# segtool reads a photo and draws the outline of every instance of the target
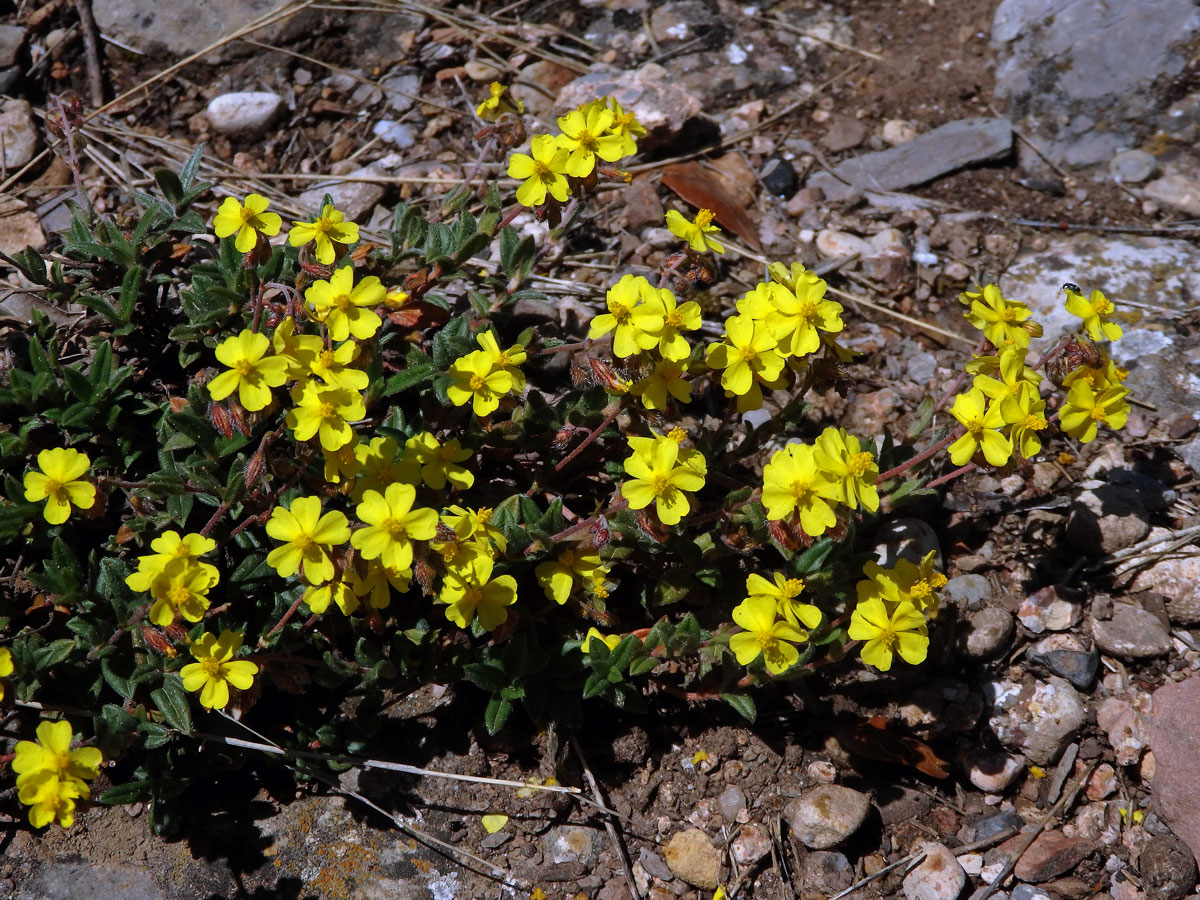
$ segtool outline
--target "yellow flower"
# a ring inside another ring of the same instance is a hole
[[[97,778],[104,758],[98,749],[87,747],[71,750],[72,730],[69,722],[61,720],[56,722],[42,721],[36,730],[37,742],[21,741],[16,744],[12,765],[20,802],[31,807],[29,814],[30,822],[35,828],[41,828],[53,821],[66,828],[73,824],[74,800],[89,797],[90,791],[86,781]]]
[[[352,391],[361,391],[366,389],[369,383],[369,377],[365,371],[351,367],[351,363],[358,357],[361,349],[355,341],[347,341],[332,349],[324,349],[318,338],[318,345],[312,353],[301,349],[297,359],[304,368],[304,375],[319,379],[324,386]]]
[[[840,489],[839,502],[856,510],[860,505],[872,513],[879,508],[878,492],[874,484],[880,471],[871,453],[861,450],[861,444],[858,438],[848,434],[841,428],[827,427],[815,442],[815,460],[820,470]]]
[[[565,174],[583,179],[594,171],[597,156],[604,161],[613,162],[622,158],[625,137],[609,132],[614,120],[613,112],[605,107],[591,104],[583,109],[575,110],[558,119],[557,123],[562,133],[557,138],[557,145],[570,153],[565,166]]]
[[[680,306],[672,292],[666,288],[656,289],[657,296],[655,301],[660,308],[656,311],[651,303],[651,309],[662,315],[663,323],[660,329],[654,334],[659,352],[664,359],[671,361],[680,361],[688,359],[691,349],[681,332],[698,330],[701,326],[701,309],[695,301],[689,301]]]
[[[360,471],[351,495],[356,502],[361,501],[363,495],[367,489],[384,492],[389,485],[396,483],[419,484],[421,479],[419,468],[412,462],[398,458],[399,448],[398,442],[390,437],[375,437],[366,445],[360,444],[355,447],[355,455]]]
[[[554,137],[550,135],[539,135],[532,138],[530,147],[531,155],[516,153],[510,159],[507,173],[510,178],[526,180],[517,188],[516,199],[521,205],[532,208],[545,204],[547,192],[558,202],[565,202],[570,194],[569,186],[564,176],[569,155],[567,150],[559,147]]]
[[[852,614],[847,633],[852,640],[864,641],[860,655],[864,662],[882,671],[889,671],[895,653],[910,664],[917,665],[926,658],[929,643],[925,618],[909,600],[898,602],[891,611],[883,600],[876,596],[858,603]]]
[[[732,612],[733,621],[745,630],[731,636],[729,645],[740,665],[747,666],[761,655],[769,672],[773,674],[779,674],[794,666],[799,659],[799,653],[794,644],[806,641],[806,635],[787,622],[777,620],[777,605],[769,596],[751,596],[742,601]]]
[[[721,378],[721,385],[730,394],[738,396],[747,394],[756,388],[759,381],[771,382],[779,378],[785,359],[776,351],[777,343],[766,325],[743,315],[735,315],[725,321],[725,340],[709,345],[706,350],[706,364],[713,369],[724,369]]]
[[[1046,404],[1033,386],[1025,382],[1022,389],[1014,396],[1007,396],[1001,402],[1001,413],[1004,420],[1010,426],[1008,436],[1010,441],[1020,456],[1025,459],[1030,459],[1040,451],[1042,446],[1038,433],[1049,426],[1044,413]]]
[[[290,577],[304,564],[304,579],[313,585],[333,579],[335,572],[334,565],[327,552],[329,548],[345,543],[351,536],[346,516],[341,511],[332,511],[321,514],[321,500],[318,496],[297,497],[288,508],[281,506],[275,507],[266,525],[266,532],[271,538],[285,543],[268,554],[267,561],[281,577]]]
[[[486,121],[495,122],[503,112],[508,112],[522,113],[524,108],[522,101],[506,96],[506,87],[498,82],[491,82],[489,86],[490,96],[481,103],[476,110],[477,116]]]
[[[307,441],[317,434],[323,450],[332,452],[350,443],[355,438],[349,422],[360,420],[366,416],[365,404],[361,395],[353,391],[335,388],[326,388],[314,381],[307,381],[293,388],[292,397],[295,407],[287,413],[285,421],[298,441]]]
[[[691,399],[692,384],[684,378],[685,370],[679,363],[666,360],[655,361],[654,370],[632,386],[630,392],[640,397],[647,410],[660,410],[666,407],[669,395],[682,403],[688,403]]]
[[[60,779],[51,774],[42,772],[27,782],[18,791],[18,801],[29,806],[29,822],[35,828],[42,828],[53,822],[64,828],[70,828],[74,823],[75,800],[90,796],[90,790],[80,781],[73,779]]]
[[[1086,301],[1081,293],[1067,286],[1065,307],[1068,313],[1080,318],[1090,340],[1094,341],[1107,340],[1118,340],[1123,334],[1122,328],[1110,318],[1117,307],[1098,290],[1093,290]]]
[[[608,98],[608,103],[612,110],[614,118],[611,128],[612,133],[618,135],[622,141],[621,149],[622,157],[634,155],[637,151],[636,139],[646,137],[647,131],[632,112],[626,112],[614,98]]]
[[[322,210],[320,215],[312,222],[293,221],[293,227],[289,233],[288,238],[290,245],[297,247],[314,241],[316,246],[315,254],[317,261],[323,265],[332,264],[341,250],[359,239],[357,224],[344,222],[344,214],[328,204]]]
[[[220,580],[218,570],[210,564],[198,561],[200,557],[216,548],[216,542],[212,539],[194,532],[183,536],[174,530],[168,530],[151,542],[152,554],[138,557],[138,569],[125,578],[125,582],[130,589],[139,592],[150,590],[152,583],[172,561],[183,561],[197,568],[207,576],[209,588]]]
[[[1060,414],[1060,426],[1065,433],[1082,443],[1088,443],[1096,437],[1098,426],[1102,424],[1117,430],[1125,424],[1130,408],[1124,399],[1130,391],[1122,386],[1110,386],[1099,392],[1094,391],[1088,382],[1080,381],[1071,386]]]
[[[463,565],[450,569],[445,576],[437,601],[447,605],[446,618],[461,628],[467,628],[476,616],[482,628],[490,632],[508,619],[507,607],[517,601],[517,585],[513,576],[505,575],[492,579],[494,563],[490,557],[475,554]]]
[[[949,412],[966,428],[966,433],[947,447],[950,457],[955,466],[963,466],[981,450],[988,463],[994,466],[1003,466],[1012,455],[1012,443],[999,431],[1005,424],[1000,403],[993,401],[989,403],[980,389],[974,388],[967,393],[957,395]]]
[[[328,608],[331,602],[336,604],[345,615],[351,615],[360,605],[358,596],[347,579],[343,577],[320,585],[311,585],[307,587],[303,595],[303,602],[307,604],[311,612],[315,614],[323,614]]]
[[[535,569],[535,576],[548,598],[561,605],[566,603],[576,582],[577,577],[581,581],[592,578],[595,573],[602,566],[599,554],[583,552],[575,549],[565,549],[559,552],[555,560],[540,563]]]
[[[323,341],[319,335],[297,334],[295,320],[288,316],[277,327],[272,337],[272,347],[276,356],[287,362],[287,380],[298,380],[308,375],[308,367],[306,361],[322,351],[324,346]]]
[[[1023,348],[1028,346],[1031,335],[1030,330],[1022,324],[1031,318],[1032,312],[1022,303],[1005,299],[996,284],[988,284],[976,292],[962,292],[958,300],[969,307],[964,316],[977,328],[983,331],[986,338],[999,349],[1010,344]]]
[[[470,458],[471,450],[461,448],[458,438],[441,444],[431,432],[425,431],[407,439],[404,457],[406,462],[420,467],[421,479],[433,490],[443,490],[448,482],[454,487],[465,490],[473,486],[475,475],[458,464]]]
[[[221,401],[237,390],[239,402],[248,411],[259,411],[269,405],[272,399],[271,388],[282,385],[287,380],[288,360],[275,356],[265,356],[272,344],[265,335],[242,329],[239,335],[229,337],[215,348],[213,355],[230,370],[213,377],[208,384],[208,391],[214,400]]]
[[[324,458],[323,475],[326,482],[336,485],[346,480],[353,482],[357,480],[362,471],[357,452],[360,446],[358,435],[354,434],[351,441],[332,451],[322,450]]]
[[[281,217],[274,213],[265,212],[270,203],[268,199],[256,193],[251,193],[246,198],[243,206],[234,196],[225,198],[218,210],[213,222],[214,232],[219,239],[235,235],[235,248],[241,253],[246,253],[254,249],[258,240],[257,233],[270,237],[278,234],[282,223]]]
[[[442,519],[443,523],[453,531],[459,541],[469,541],[479,545],[488,556],[495,556],[490,547],[494,544],[503,553],[507,546],[507,540],[501,530],[492,523],[493,508],[473,509],[453,505],[448,507]]]
[[[376,276],[368,276],[354,286],[353,266],[347,265],[335,271],[328,280],[317,280],[305,292],[305,298],[315,319],[325,324],[333,341],[345,341],[351,334],[361,340],[372,338],[382,323],[382,319],[372,310],[365,307],[383,306],[386,290]]]
[[[663,310],[656,290],[645,277],[626,274],[606,292],[607,313],[595,317],[590,321],[588,338],[596,339],[615,329],[613,341],[613,352],[618,357],[625,358],[653,347],[658,343],[657,334],[664,326]]]
[[[690,503],[685,493],[699,491],[704,485],[704,475],[695,468],[680,461],[680,445],[669,437],[656,438],[653,448],[634,449],[633,454],[624,461],[624,470],[631,478],[621,484],[621,492],[632,510],[640,510],[654,503],[659,520],[666,525],[676,525],[690,510]]]
[[[824,296],[828,285],[825,281],[797,264],[793,264],[790,274],[786,275],[781,263],[776,263],[771,271],[774,278],[784,279],[785,283],[773,283],[768,296],[772,309],[767,317],[767,322],[780,345],[780,350],[787,355],[803,357],[820,349],[822,334],[836,334],[843,330],[844,324],[841,318],[842,306]]]
[[[40,470],[26,473],[23,482],[25,499],[32,502],[47,500],[43,512],[46,521],[53,525],[62,524],[69,516],[72,505],[84,510],[92,508],[95,502],[96,490],[94,485],[81,479],[91,465],[87,455],[75,449],[54,448],[40,451],[37,457],[37,463]]]
[[[776,521],[786,519],[797,513],[804,532],[815,538],[837,523],[831,504],[836,502],[842,491],[821,472],[816,463],[814,447],[807,445],[793,443],[776,452],[763,469],[764,486],[761,499],[769,519]]]
[[[392,587],[401,594],[409,591],[412,575],[411,569],[386,566],[380,559],[365,561],[366,574],[361,576],[357,569],[353,569],[348,573],[347,580],[356,597],[361,600],[365,599],[370,607],[377,609],[384,609],[390,604]]]
[[[155,599],[149,613],[150,622],[163,627],[172,624],[177,613],[190,622],[200,622],[210,605],[207,594],[213,583],[206,571],[186,558],[178,558],[170,561],[154,579],[150,587],[150,592]]]
[[[413,557],[412,540],[430,540],[437,532],[438,513],[430,508],[411,508],[416,495],[415,487],[407,484],[391,484],[383,494],[369,489],[364,493],[363,500],[356,508],[357,517],[370,527],[354,531],[350,541],[364,559],[381,559],[384,565],[400,569],[409,567]]]
[[[792,626],[797,629],[812,629],[817,627],[822,619],[822,614],[816,606],[796,600],[806,586],[801,578],[785,578],[783,573],[775,572],[772,582],[755,573],[748,575],[746,584],[747,600],[765,596],[776,605],[779,614]]]
[[[14,670],[14,666],[10,649],[6,647],[0,647],[0,678],[6,677],[12,674]],[[4,685],[0,682],[0,701],[2,701],[5,695]]]
[[[487,351],[476,350],[452,362],[449,372],[453,379],[446,389],[448,399],[456,406],[463,406],[470,400],[475,415],[481,417],[489,415],[499,407],[500,397],[513,389],[513,378],[507,371],[493,368]]]
[[[622,639],[622,635],[605,635],[592,625],[589,629],[580,646],[580,650],[585,653],[590,653],[590,644],[593,639],[599,640],[611,651],[617,647]]]
[[[712,235],[720,235],[720,229],[712,223],[715,216],[711,210],[702,208],[697,213],[694,220],[689,220],[676,210],[669,210],[666,214],[666,225],[670,232],[688,243],[691,249],[701,253],[711,249],[713,252],[723,254],[724,248]]]
[[[526,361],[527,357],[524,345],[517,344],[505,350],[501,350],[494,332],[489,330],[480,332],[475,336],[478,344],[494,370],[501,370],[510,375],[513,381],[512,391],[520,393],[526,384],[524,375],[518,366]]]
[[[1039,373],[1025,365],[1027,349],[1010,345],[999,353],[999,357],[981,357],[973,359],[968,365],[968,372],[975,368],[973,386],[981,390],[985,395],[994,400],[1003,400],[1007,397],[1015,397],[1022,391],[1022,385],[1030,385],[1035,388],[1040,384],[1041,378]],[[999,375],[998,379],[992,375]]]
[[[863,573],[868,576],[867,580],[858,583],[857,590],[859,602],[875,597],[884,601],[890,609],[902,601],[911,602],[914,607],[930,618],[936,616],[940,600],[936,592],[947,584],[947,578],[934,568],[938,551],[931,549],[917,565],[904,558],[897,559],[894,568],[885,570],[873,561],[866,563]]]
[[[190,651],[197,662],[184,666],[180,672],[184,688],[189,691],[200,691],[199,700],[202,706],[209,709],[224,709],[230,700],[229,685],[239,690],[246,690],[252,686],[254,675],[258,673],[260,667],[248,660],[233,660],[242,645],[243,635],[225,629],[218,637],[210,633],[205,633],[191,645]]]

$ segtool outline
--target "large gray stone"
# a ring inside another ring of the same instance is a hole
[[[1026,131],[1037,137],[1040,150],[1058,162],[1076,166],[1105,162],[1121,149],[1136,146],[1151,117],[1165,106],[1164,97],[1187,62],[1187,43],[1200,28],[1200,11],[1192,0],[1140,0],[1136,2],[1103,2],[1099,0],[1003,0],[996,9],[991,32],[992,44],[998,55],[995,94],[1010,101],[1010,113]],[[1116,42],[1120,48],[1120,64],[1116,65],[1105,49]]]
[[[20,887],[14,896],[19,900],[91,900],[98,897],[117,898],[124,900],[166,900],[167,895],[161,891],[147,870],[130,866],[95,865],[79,862],[48,863],[41,867],[30,883]]]
[[[99,30],[144,52],[165,52],[171,55],[182,56],[202,50],[229,34],[269,13],[289,5],[289,0],[205,0],[201,3],[188,0],[93,0],[93,13]],[[286,24],[282,23],[256,32],[253,37],[269,40],[286,32]]]
[[[968,165],[1003,157],[1012,149],[1012,122],[1003,118],[971,118],[948,123],[898,146],[846,160],[829,172],[819,172],[807,181],[807,187],[819,187],[827,199],[834,201],[846,199],[857,191],[897,190],[921,184]]]

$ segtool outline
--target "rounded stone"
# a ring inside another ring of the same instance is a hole
[[[734,822],[738,814],[747,808],[747,799],[741,788],[732,785],[724,789],[717,799],[718,809],[728,822]]]
[[[672,873],[678,878],[688,884],[704,890],[715,890],[719,883],[720,867],[720,854],[706,834],[698,829],[693,828],[675,834],[668,843],[663,854]]]
[[[1113,655],[1129,659],[1140,659],[1166,655],[1173,649],[1170,633],[1157,616],[1139,607],[1122,603],[1116,604],[1111,620],[1093,622],[1093,637],[1100,648]]]
[[[917,129],[909,122],[902,119],[887,120],[883,126],[881,133],[883,140],[890,145],[894,146],[908,142],[917,137]]]
[[[825,257],[838,258],[857,255],[862,259],[872,254],[872,247],[867,241],[860,237],[842,231],[823,229],[816,235],[816,247]]]
[[[0,102],[0,134],[4,138],[3,165],[10,170],[20,168],[32,159],[37,149],[39,141],[38,131],[33,119],[32,105],[27,101],[22,99],[11,99]]]
[[[1000,752],[983,752],[971,759],[968,771],[968,778],[974,786],[988,793],[999,794],[1011,785],[1024,769],[1024,762],[1020,757]]]
[[[1063,750],[1086,721],[1088,710],[1078,693],[1066,679],[1051,676],[1046,682],[1038,681],[1023,685],[1010,682],[999,682],[986,686],[985,690],[990,694],[994,713],[988,722],[1001,742],[1012,749],[1021,751],[1032,763],[1044,766],[1055,762]]]
[[[279,95],[269,92],[234,92],[215,97],[207,106],[207,114],[214,130],[224,134],[250,136],[262,133],[272,122],[281,110],[284,101]]]
[[[925,858],[905,876],[902,885],[906,900],[955,900],[961,893],[967,882],[967,874],[951,851],[940,843],[924,845]]]
[[[1157,161],[1153,155],[1145,151],[1139,150],[1128,150],[1117,154],[1110,160],[1109,167],[1110,173],[1116,181],[1127,184],[1134,184],[1146,181],[1153,177],[1157,170]]]
[[[837,785],[824,785],[806,791],[789,802],[784,809],[784,815],[793,833],[803,844],[811,849],[828,849],[836,846],[855,833],[865,820],[870,809],[870,800],[866,795],[850,788]]]
[[[734,859],[741,865],[751,865],[769,853],[771,848],[771,838],[768,829],[761,824],[751,823],[744,826],[738,836],[731,844],[731,849]]]
[[[994,592],[990,581],[984,576],[977,574],[965,574],[950,578],[945,586],[943,593],[948,600],[963,609],[974,611],[982,609],[992,599]]]
[[[1015,634],[1015,622],[1011,613],[996,607],[988,607],[969,614],[960,637],[959,648],[966,658],[980,661],[994,658],[1005,652],[1011,644]]]

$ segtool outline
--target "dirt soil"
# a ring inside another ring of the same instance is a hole
[[[75,829],[36,834],[14,823],[5,834],[0,868],[12,897],[51,896],[50,866],[77,868],[80,880],[57,896],[84,897],[97,884],[119,896],[321,898],[528,896],[535,886],[550,897],[713,896],[672,876],[662,860],[666,841],[686,826],[704,830],[719,851],[726,894],[756,900],[828,898],[932,840],[958,847],[978,839],[980,823],[1007,809],[1038,822],[1050,804],[1050,777],[1029,767],[1008,790],[988,795],[966,779],[968,763],[997,744],[978,692],[985,681],[1028,675],[1023,630],[1007,654],[991,664],[965,662],[954,654],[955,610],[950,608],[926,665],[877,679],[857,667],[834,666],[805,683],[761,691],[758,722],[750,726],[724,704],[652,694],[648,716],[592,706],[578,735],[538,729],[519,715],[495,738],[481,726],[483,696],[469,687],[431,686],[391,708],[379,755],[432,769],[512,780],[547,779],[588,789],[585,761],[606,804],[618,813],[616,842],[593,809],[557,794],[514,799],[512,789],[373,771],[343,773],[341,782],[412,825],[512,873],[525,887],[513,893],[496,881],[402,835],[382,815],[253,753],[240,773],[193,789],[188,819],[176,834],[150,835],[141,806],[86,811]],[[744,158],[756,218],[795,240],[794,257],[812,265],[820,259],[801,232],[826,226],[868,233],[886,228],[931,227],[943,266],[924,271],[912,264],[887,286],[850,272],[827,274],[834,287],[871,294],[891,308],[965,334],[956,295],[976,280],[994,279],[1022,246],[1035,246],[1054,230],[1015,224],[1018,220],[1154,227],[1169,219],[1099,173],[1023,170],[1013,158],[957,172],[910,192],[938,205],[914,211],[794,204],[761,190],[754,180],[766,157],[798,138],[813,143],[829,165],[866,150],[888,121],[905,120],[920,133],[955,120],[1003,113],[992,96],[994,56],[987,41],[996,0],[835,3],[857,52],[828,44],[811,44],[793,79],[756,70],[744,87],[705,100],[712,118],[762,100],[762,118],[805,98],[801,82],[823,86],[790,114],[724,151]],[[530,72],[539,53],[410,10],[399,27],[386,15],[327,7],[277,39],[279,50],[234,44],[123,101],[91,134],[114,168],[85,162],[85,185],[99,209],[130,211],[130,198],[114,174],[176,158],[201,139],[232,186],[263,173],[342,173],[391,151],[370,130],[384,115],[411,123],[417,139],[398,181],[384,185],[382,206],[440,196],[446,185],[418,180],[458,174],[477,154],[468,107],[487,91],[465,68],[470,61],[505,62],[552,98],[564,78],[550,63]],[[973,473],[911,511],[937,530],[949,577],[975,571],[991,582],[995,606],[1014,612],[1031,589],[1067,577],[1079,555],[1061,540],[1061,517],[1016,510],[995,477]],[[812,417],[902,434],[921,391],[900,379],[906,353],[929,352],[949,372],[959,367],[967,348],[864,308],[848,318],[848,335],[866,355],[848,368],[853,404],[831,394],[816,404]],[[600,28],[627,32],[606,60],[617,66],[639,62],[632,49],[662,3],[511,4],[509,36],[532,48],[556,47],[582,71],[589,49],[576,38]],[[583,303],[595,307],[612,272],[625,265],[656,266],[664,251],[625,220],[620,195],[612,192],[551,262],[553,276],[596,287]],[[863,791],[874,801],[869,820],[833,853],[807,849],[780,824],[785,804],[808,788],[832,781]],[[800,37],[731,3],[703,1],[709,17],[698,53],[722,54],[731,42],[756,47],[749,66],[792,57]],[[213,96],[234,89],[275,90],[293,107],[266,137],[247,140],[213,134],[203,110]],[[1150,786],[1138,765],[1119,766],[1093,711],[1075,740],[1086,765],[1115,764],[1125,804],[1144,809]],[[1057,900],[1080,900],[1110,891],[1105,859],[1131,851],[1121,844],[1091,854],[1044,885]],[[1124,437],[1126,458],[1195,504],[1194,477],[1161,442]],[[38,108],[62,90],[89,96],[83,53],[68,51],[29,80],[24,93]],[[102,64],[109,99],[163,70],[171,59],[136,57],[108,43]],[[388,114],[368,85],[401,65],[421,74],[421,103],[401,117]],[[66,165],[55,157],[29,172],[14,189],[35,205],[70,187]],[[710,302],[727,308],[762,274],[755,261],[731,254]],[[1128,683],[1148,691],[1189,662],[1176,655],[1124,665]],[[1054,462],[1061,474],[1038,492],[1049,503],[1079,477],[1097,449]],[[902,866],[857,889],[855,900],[892,896],[901,890]],[[821,142],[838,122],[868,136],[855,149],[829,151]],[[760,7],[761,16],[829,13],[831,9],[795,2]],[[282,205],[311,187],[312,180],[269,180]],[[651,169],[642,175],[655,201],[685,209]],[[663,44],[664,66],[683,77],[709,58],[688,61]],[[35,32],[74,25],[74,12],[64,3]],[[739,862],[731,848],[748,835],[768,850]],[[500,837],[487,834],[479,818],[488,812],[509,815]],[[963,210],[990,214],[940,228],[936,218]],[[929,753],[947,762],[944,778],[917,768]],[[1186,519],[1164,510],[1154,523],[1181,528]],[[820,166],[810,154],[793,152],[797,170]],[[1083,582],[1088,591],[1120,593],[1110,582]],[[628,884],[618,847],[632,862],[635,885]],[[463,7],[454,16],[479,24],[477,13]],[[961,262],[968,270],[958,278],[944,263]],[[675,146],[658,151],[669,158],[692,148]]]

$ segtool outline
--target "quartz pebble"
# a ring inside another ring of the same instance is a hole
[[[729,823],[735,821],[738,814],[747,808],[747,799],[741,788],[732,785],[724,789],[717,799],[717,808]]]
[[[271,92],[234,92],[215,97],[209,104],[206,112],[213,129],[223,134],[249,137],[262,134],[278,115],[283,106],[283,98]]]
[[[967,882],[967,874],[951,851],[944,844],[937,843],[924,845],[925,858],[903,878],[903,891],[907,900],[955,900],[961,893]]]
[[[887,144],[894,146],[905,143],[914,139],[918,133],[912,123],[902,119],[892,119],[884,123],[880,135]]]
[[[994,658],[1005,652],[1011,644],[1015,634],[1015,624],[1012,614],[997,607],[986,607],[970,614],[964,622],[960,636],[959,647],[964,656],[969,659],[982,661]]]
[[[870,809],[870,801],[866,795],[847,787],[835,785],[824,785],[806,791],[785,806],[784,815],[793,833],[803,844],[811,849],[826,849],[834,847],[849,837],[863,824]]]
[[[823,229],[817,234],[816,241],[817,248],[825,257],[838,258],[851,256],[866,257],[872,253],[871,245],[862,238],[842,231]]]
[[[736,838],[731,842],[731,848],[735,861],[741,865],[751,865],[769,853],[771,849],[771,835],[765,826],[756,823],[752,823],[744,826]]]
[[[1128,150],[1117,154],[1109,161],[1109,171],[1115,181],[1127,184],[1134,184],[1146,181],[1153,177],[1157,169],[1157,161],[1153,155],[1145,151],[1139,150]]]
[[[1000,752],[988,752],[977,755],[971,762],[968,772],[968,778],[974,786],[988,793],[998,794],[1008,788],[1024,769],[1024,762],[1020,757]]]
[[[1083,606],[1067,588],[1052,585],[1042,588],[1026,597],[1016,614],[1023,625],[1034,634],[1040,634],[1045,631],[1064,631],[1074,626],[1082,619]]]
[[[1086,721],[1087,710],[1078,692],[1063,678],[1052,676],[1045,682],[1036,680],[1031,683],[997,682],[985,686],[985,693],[989,695],[994,711],[988,723],[1005,746],[1020,751],[1033,763],[1044,766],[1054,762]]]

